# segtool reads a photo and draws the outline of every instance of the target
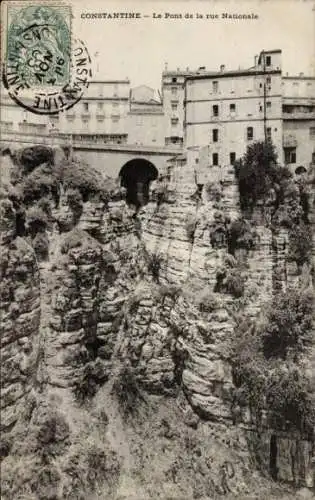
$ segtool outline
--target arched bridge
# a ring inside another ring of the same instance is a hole
[[[97,169],[105,176],[121,179],[121,184],[127,188],[127,201],[137,206],[145,204],[148,199],[149,183],[160,175],[167,172],[167,161],[173,157],[177,156],[181,151],[179,147],[150,146],[146,146],[135,144],[110,144],[102,142],[101,138],[96,135],[92,141],[69,135],[61,134],[49,136],[45,135],[23,134],[15,132],[2,134],[1,139],[2,144],[8,142],[12,145],[15,143],[22,146],[27,146],[39,144],[45,144],[53,146],[58,146],[71,145],[73,155],[78,158]]]

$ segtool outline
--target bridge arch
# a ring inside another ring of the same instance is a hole
[[[157,179],[158,175],[158,170],[153,163],[148,160],[141,158],[135,158],[122,165],[124,166],[120,169],[119,176],[121,181],[121,185],[127,189],[127,193],[126,197],[127,203],[135,206],[138,208],[149,202],[149,186],[151,181]]]

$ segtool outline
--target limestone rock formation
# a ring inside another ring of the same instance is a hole
[[[269,474],[272,452],[278,468],[278,478],[296,486],[314,487],[312,472],[313,440],[265,427],[257,432],[250,408],[238,406],[232,362],[234,334],[244,318],[248,325],[257,321],[276,293],[291,286],[311,288],[310,264],[305,264],[302,273],[289,258],[291,233],[284,225],[275,227],[270,223],[268,210],[258,208],[250,221],[244,220],[240,210],[238,188],[233,172],[218,173],[217,179],[210,178],[201,186],[189,166],[175,169],[170,180],[151,183],[150,202],[137,212],[125,203],[125,191],[111,180],[104,183],[91,168],[83,167],[60,152],[42,147],[12,152],[7,185],[1,194],[2,352],[2,420],[4,443],[1,448],[4,470],[4,498],[46,499],[94,498],[240,498],[297,498],[290,488],[273,486],[261,473]],[[314,342],[303,359],[305,372],[314,372]],[[24,456],[30,465],[23,475],[20,469]],[[269,451],[274,434],[276,438],[275,450]]]

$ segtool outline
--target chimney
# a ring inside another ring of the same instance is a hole
[[[256,62],[254,63],[256,68],[258,65],[258,55],[255,55],[254,61]]]
[[[225,69],[225,65],[221,64],[223,65],[220,65],[220,72],[223,72]]]

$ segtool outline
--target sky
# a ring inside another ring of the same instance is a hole
[[[161,75],[167,62],[169,70],[180,68],[196,69],[201,65],[210,70],[217,70],[222,63],[229,69],[245,68],[253,65],[255,55],[264,49],[282,49],[283,72],[294,76],[302,72],[315,77],[315,0],[198,0],[170,0],[166,2],[147,0],[138,1],[128,0],[105,1],[97,0],[73,0],[73,35],[84,41],[92,57],[95,79],[117,79],[129,77],[133,86],[144,84],[160,89]],[[80,14],[103,13],[114,12],[140,12],[141,19],[82,19]],[[223,12],[239,14],[257,14],[259,19],[247,20],[225,20],[220,17]],[[182,15],[182,18],[165,18],[165,13]],[[206,14],[219,14],[219,19],[206,19]],[[162,18],[153,19],[154,14],[161,14]],[[184,18],[185,14],[193,15],[192,19]],[[202,14],[203,18],[196,18],[197,13]]]

